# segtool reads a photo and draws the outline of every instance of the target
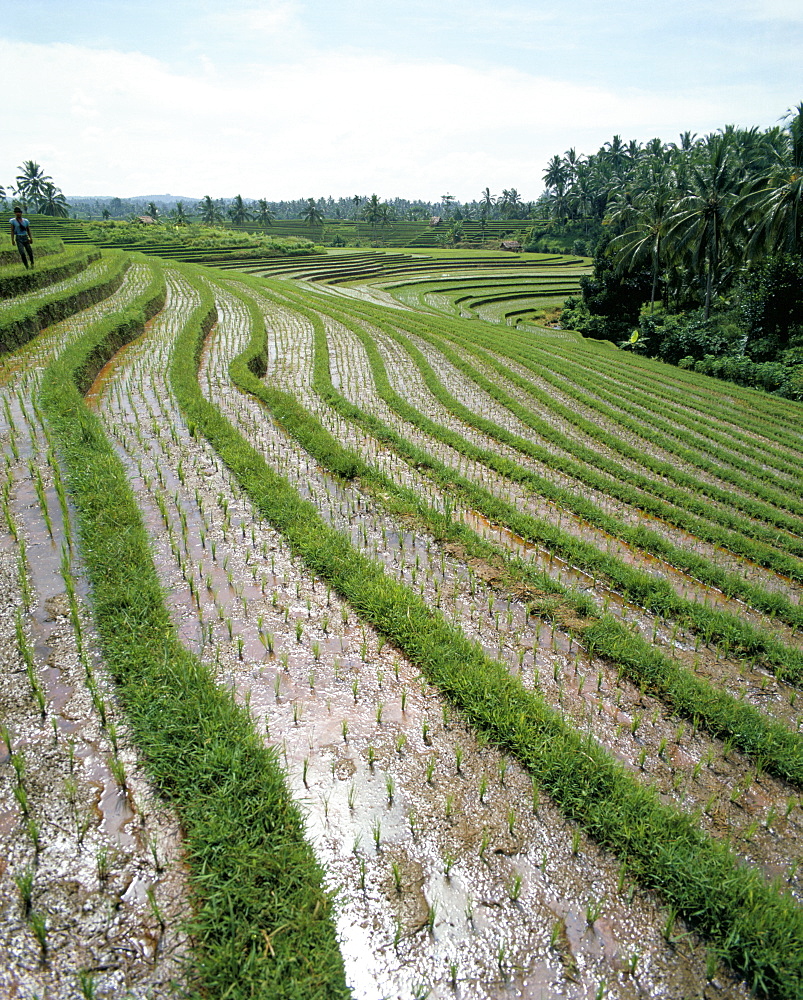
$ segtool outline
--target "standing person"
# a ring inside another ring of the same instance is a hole
[[[11,221],[11,238],[12,244],[16,243],[17,248],[23,263],[26,268],[33,267],[34,263],[30,225],[27,219],[23,217],[21,207],[17,206],[14,209],[14,217]]]

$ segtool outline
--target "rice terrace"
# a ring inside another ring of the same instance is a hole
[[[35,216],[37,267],[25,272],[7,244],[0,257],[0,376],[2,447],[0,774],[0,995],[24,998],[470,998],[798,998],[803,996],[803,642],[802,403],[677,367],[554,324],[550,312],[578,292],[592,260],[575,253],[385,245],[284,253],[103,243],[78,221]]]

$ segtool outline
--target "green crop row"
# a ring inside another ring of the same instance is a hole
[[[45,374],[40,399],[67,468],[68,485],[77,511],[83,551],[91,584],[94,614],[106,662],[118,682],[121,700],[152,781],[173,803],[181,820],[194,912],[189,928],[195,952],[190,994],[196,998],[330,1000],[349,996],[331,919],[331,901],[322,889],[321,871],[303,836],[303,821],[286,788],[275,751],[264,746],[247,711],[236,704],[230,692],[219,689],[210,671],[179,644],[166,607],[141,516],[120,462],[106,438],[98,418],[85,407],[82,395],[98,368],[116,349],[141,331],[145,320],[165,299],[161,275],[132,306],[92,326]],[[187,323],[188,336],[199,339],[213,316],[208,297]]]
[[[74,313],[106,298],[120,287],[131,260],[130,256],[120,251],[102,256],[98,268],[88,268],[83,278],[71,284],[69,288],[4,308],[0,316],[0,353],[11,351],[30,340],[42,329],[66,318]]]
[[[579,631],[582,642],[623,669],[635,683],[649,689],[677,711],[707,728],[712,734],[730,740],[763,767],[791,781],[803,784],[803,741],[781,725],[769,721],[760,712],[716,689],[630,632],[623,623],[596,610],[589,598],[554,584],[545,588],[568,599],[585,624]],[[324,467],[349,478],[356,476],[373,483],[375,494],[382,500],[391,494],[407,505],[406,516],[414,510],[427,521],[427,530],[437,535],[442,531],[440,514],[428,510],[422,502],[343,448],[320,426],[320,422],[295,401],[289,409],[284,394],[243,375],[243,358],[233,361],[232,375],[238,385],[263,400],[286,428]],[[464,492],[464,481],[428,454],[401,438],[378,419],[366,414],[335,390],[329,374],[328,348],[322,324],[314,312],[296,304],[295,308],[312,323],[315,333],[314,389],[344,417],[357,423],[419,470],[434,472],[439,485]],[[778,673],[787,671],[800,679],[803,654],[784,646],[764,631],[751,628],[739,619],[674,596],[685,623],[690,623],[709,638],[727,642],[740,652],[746,645],[754,656],[757,647],[782,661],[774,665]],[[454,525],[451,538],[477,551],[482,543],[467,527]],[[365,343],[381,394],[387,386],[375,346],[367,339]],[[264,343],[258,348],[253,340],[247,359],[251,370],[262,368]],[[544,588],[546,574],[526,575],[527,584]],[[556,550],[571,560],[573,538],[563,541],[569,551]],[[499,557],[499,550],[486,544],[485,551]],[[508,570],[508,575],[521,577],[521,570]],[[648,585],[652,580],[642,573],[642,582]],[[392,406],[392,393],[385,400]]]
[[[616,351],[601,360],[600,371],[608,371],[619,380],[616,385],[631,387],[637,370],[639,382],[660,398],[669,397],[676,403],[682,399],[684,404],[716,420],[719,415],[714,401],[722,385],[715,380],[711,380],[711,392],[706,389],[707,379],[673,366],[665,365],[633,355],[628,358],[629,375]],[[759,434],[790,448],[794,452],[800,449],[800,419],[796,414],[801,404],[784,405],[771,395],[729,384],[728,397],[733,411],[738,412],[739,428],[745,432]],[[596,361],[596,351],[593,360],[586,356],[585,364],[593,378]]]
[[[528,690],[497,661],[490,658],[407,587],[389,578],[378,563],[358,553],[344,535],[325,524],[312,504],[305,501],[201,394],[196,371],[204,334],[200,328],[181,335],[171,372],[172,385],[190,427],[203,432],[261,515],[283,534],[294,553],[349,601],[363,620],[370,622],[461,709],[468,722],[521,761],[569,818],[579,824],[601,845],[618,853],[644,885],[660,893],[694,928],[713,941],[722,957],[764,997],[797,998],[803,988],[803,915],[790,898],[765,883],[756,872],[742,867],[728,848],[701,832],[692,818],[661,804],[654,789],[643,787],[590,738],[578,734],[534,692]],[[250,350],[252,373],[261,349]]]
[[[492,421],[476,416],[443,389],[421,353],[407,341],[403,345],[424,374],[431,392],[463,421],[504,443],[599,490],[695,535],[792,577],[803,581],[803,565],[774,550],[775,546],[786,547],[793,555],[803,555],[803,540],[788,538],[781,533],[706,502],[704,494],[715,495],[722,503],[741,508],[753,518],[760,517],[782,529],[801,531],[801,522],[747,498],[720,490],[691,476],[628,445],[558,402],[513,372],[504,372],[505,376],[527,392],[541,404],[572,423],[590,437],[651,469],[661,479],[654,479],[629,469],[560,431],[512,397],[421,324],[405,318],[405,326],[438,349],[448,360],[541,437],[574,456],[574,461],[513,434]],[[662,479],[683,483],[684,489],[674,487]],[[400,334],[392,327],[385,330],[399,339]],[[465,351],[470,344],[461,338],[460,347]],[[745,538],[757,538],[762,544],[746,542]]]
[[[751,448],[756,464],[744,460],[730,459],[718,451],[718,462],[710,461],[710,444],[660,418],[661,408],[656,399],[631,386],[616,392],[608,391],[599,376],[605,365],[593,363],[596,371],[584,377],[576,365],[556,365],[553,357],[546,359],[543,351],[531,351],[533,369],[570,396],[645,440],[654,444],[702,470],[760,497],[769,504],[789,510],[799,515],[803,513],[803,507],[794,491],[788,494],[766,485],[773,475],[766,468],[767,454]],[[748,499],[692,479],[676,469],[671,478],[682,485],[686,481],[690,488],[724,502],[731,498],[733,503],[752,516],[766,516],[767,512]],[[563,381],[557,382],[554,374],[544,374],[544,360],[558,373],[571,374],[571,384],[568,388]],[[774,522],[781,528],[801,533],[803,529],[801,522],[783,518]],[[661,475],[670,475],[671,463],[651,461],[648,466]],[[634,449],[620,446],[621,452],[630,458]],[[540,401],[545,394],[539,393],[532,387],[529,391]],[[801,470],[788,466],[789,473],[799,477]],[[553,400],[551,406],[557,412],[566,411]],[[629,406],[623,399],[623,394],[636,405]],[[735,466],[736,472],[729,470],[722,462]],[[690,430],[690,422],[686,421],[684,426]],[[516,352],[517,359],[521,359],[521,352]],[[492,341],[488,337],[485,342],[489,345]],[[717,443],[725,443],[721,438]]]
[[[451,480],[477,509],[494,520],[505,524],[529,541],[546,546],[567,561],[593,574],[603,574],[620,592],[658,614],[674,618],[710,640],[725,641],[744,656],[761,656],[768,667],[795,684],[803,681],[803,655],[737,618],[680,598],[668,583],[634,568],[542,520],[531,516],[459,476],[428,455],[425,461],[441,481]],[[708,584],[721,588],[726,594],[747,600],[754,606],[800,628],[803,623],[803,610],[780,594],[766,591],[735,573],[726,573],[700,556],[677,547],[643,526],[628,527],[579,496],[493,452],[472,444],[455,431],[429,420],[392,390],[383,363],[371,338],[348,316],[335,311],[329,302],[319,301],[315,305],[352,328],[367,350],[379,396],[400,416],[442,443],[551,499],[605,531],[655,555]],[[430,390],[449,406],[449,400],[431,369],[422,358],[424,377]],[[373,320],[391,335],[399,336],[386,322]],[[552,459],[550,453],[545,451],[544,461]],[[415,460],[419,465],[424,459],[419,455]]]
[[[21,295],[60,281],[87,268],[89,264],[100,258],[100,250],[77,248],[45,258],[45,264],[41,263],[37,253],[37,266],[33,269],[25,269],[22,264],[8,268],[8,273],[0,273],[0,298],[6,299]]]

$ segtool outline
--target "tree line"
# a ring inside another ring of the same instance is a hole
[[[582,301],[570,301],[563,322],[593,336],[626,341],[628,346],[689,367],[709,356],[743,357],[753,362],[803,363],[803,102],[770,129],[726,127],[702,138],[685,132],[678,143],[626,143],[617,135],[594,155],[582,157],[572,149],[551,159],[543,176],[548,191],[542,203],[561,226],[578,228],[595,237],[594,276],[584,280]]]
[[[26,211],[33,211],[53,217],[67,217],[69,213],[69,206],[63,193],[50,176],[45,174],[43,168],[33,160],[26,160],[17,169],[21,172],[15,177],[16,183],[7,189],[0,185],[0,199],[4,202],[10,197]]]

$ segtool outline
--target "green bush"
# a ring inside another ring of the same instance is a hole
[[[643,313],[639,322],[641,338],[636,349],[638,353],[647,354],[676,366],[683,359],[701,360],[707,356],[740,355],[744,337],[736,318],[731,312],[715,313],[706,320],[701,309],[690,313],[676,314],[665,314],[660,308],[653,313]]]

